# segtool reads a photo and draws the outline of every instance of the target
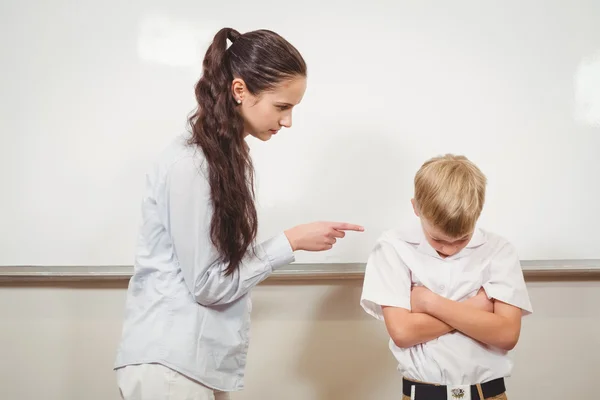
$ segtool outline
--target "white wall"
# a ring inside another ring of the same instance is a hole
[[[358,307],[361,280],[320,282],[266,283],[255,289],[252,334],[246,390],[233,396],[234,400],[284,399],[289,400],[374,400],[397,399],[401,384],[394,363],[387,349],[387,337],[383,325],[365,315]],[[125,284],[84,284],[28,286],[0,285],[0,399],[21,400],[118,400],[112,365],[120,330],[125,292]],[[597,361],[600,357],[600,281],[582,282],[528,282],[535,314],[525,320],[521,342],[515,352],[516,366],[514,376],[508,381],[510,400],[552,399],[592,399],[600,369]]]

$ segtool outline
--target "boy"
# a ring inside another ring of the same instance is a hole
[[[463,156],[446,155],[428,160],[415,175],[412,205],[420,223],[406,229],[385,231],[368,259],[360,304],[368,314],[384,321],[390,337],[390,348],[399,363],[398,368],[403,376],[403,399],[429,400],[446,399],[457,400],[506,399],[504,377],[509,376],[512,368],[508,353],[517,343],[520,334],[521,318],[532,311],[517,252],[511,244],[501,237],[478,228],[476,224],[484,205],[486,178],[475,165]]]

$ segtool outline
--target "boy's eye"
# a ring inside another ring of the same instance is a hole
[[[282,106],[277,106],[278,109],[282,111],[284,111],[288,109],[289,107],[290,106],[280,105]]]
[[[446,242],[446,241],[434,238],[432,238],[433,241],[437,243],[455,244],[462,244],[467,241],[467,239],[463,239],[457,240],[451,243]]]

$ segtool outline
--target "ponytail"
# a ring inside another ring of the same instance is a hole
[[[189,118],[192,129],[192,142],[202,149],[207,162],[213,209],[210,230],[211,240],[221,256],[221,261],[227,264],[226,275],[230,274],[238,268],[247,249],[255,239],[257,231],[257,215],[254,203],[253,179],[253,168],[248,147],[244,139],[242,118],[237,110],[237,106],[230,92],[230,86],[233,79],[226,48],[228,39],[234,41],[241,35],[230,27],[219,30],[207,51],[203,64],[203,76],[196,85],[195,92],[199,110]]]
[[[203,63],[203,74],[195,88],[198,109],[189,119],[192,132],[190,143],[199,147],[203,152],[207,163],[213,210],[210,229],[211,240],[221,256],[221,261],[227,264],[226,275],[232,274],[240,265],[248,249],[256,239],[258,226],[254,188],[254,170],[248,147],[244,137],[244,122],[230,88],[234,77],[243,79],[249,92],[255,96],[294,76],[306,76],[306,65],[299,52],[282,37],[273,32],[265,30],[249,32],[242,35],[232,28],[223,28],[215,35],[212,43],[207,50]],[[233,43],[227,49],[227,39]]]

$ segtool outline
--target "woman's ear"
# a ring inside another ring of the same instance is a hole
[[[235,78],[232,82],[231,88],[232,92],[232,95],[237,104],[241,104],[244,100],[245,95],[246,97],[247,91],[246,86],[244,81],[243,80],[239,78]]]

